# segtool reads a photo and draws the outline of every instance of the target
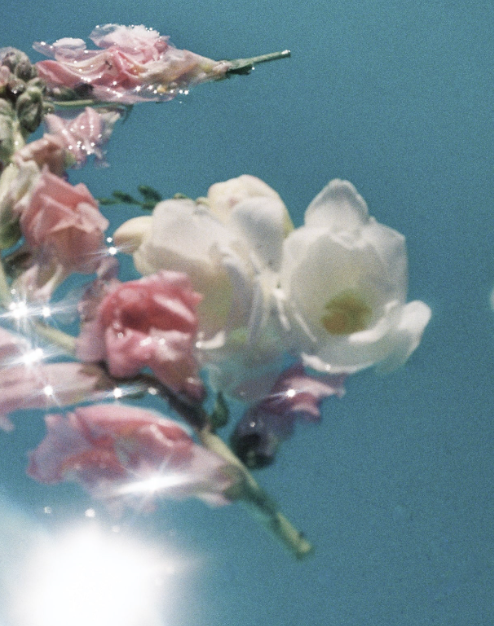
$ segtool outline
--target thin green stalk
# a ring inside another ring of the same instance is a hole
[[[305,537],[302,532],[298,531],[293,525],[279,510],[276,504],[259,485],[245,466],[225,443],[225,442],[207,428],[198,431],[198,436],[201,442],[205,447],[219,455],[239,470],[242,478],[239,484],[238,493],[233,494],[236,498],[263,527],[287,549],[293,555],[298,559],[302,559],[313,551],[312,545]]]
[[[285,58],[289,58],[291,54],[290,50],[285,50],[283,51],[275,52],[243,59],[236,59],[229,61],[231,67],[228,69],[227,74],[249,74],[255,65]]]
[[[57,329],[39,320],[35,320],[33,325],[38,335],[44,338],[44,339],[60,348],[70,356],[75,357],[76,353],[75,344],[76,338]]]
[[[7,308],[11,302],[11,295],[10,290],[5,272],[3,261],[0,264],[0,305],[5,308]]]

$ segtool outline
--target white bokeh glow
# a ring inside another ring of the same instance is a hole
[[[105,532],[92,525],[68,533],[57,538],[46,539],[31,552],[25,566],[21,584],[16,584],[16,593],[11,596],[12,605],[10,613],[16,626],[166,626],[165,609],[169,609],[173,594],[171,588],[175,566],[156,550],[115,533]]]

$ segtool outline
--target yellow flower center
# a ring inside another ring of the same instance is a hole
[[[326,312],[321,319],[321,322],[327,332],[334,335],[345,335],[364,330],[367,326],[371,316],[372,310],[362,299],[359,295],[351,291],[346,291],[337,295],[327,303],[324,308]]]

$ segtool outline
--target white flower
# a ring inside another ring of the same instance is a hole
[[[163,269],[184,272],[189,276],[194,290],[204,296],[198,308],[200,337],[199,347],[203,360],[211,365],[217,388],[234,389],[259,368],[278,358],[282,347],[278,338],[272,338],[276,324],[272,314],[276,310],[273,294],[277,283],[285,235],[291,228],[287,210],[278,194],[263,182],[251,175],[212,185],[207,199],[171,199],[157,204],[151,217],[142,217],[131,220],[119,228],[114,236],[115,243],[134,254],[134,263],[140,273],[147,275]]]
[[[404,237],[394,230],[378,223],[375,219],[369,216],[366,203],[349,182],[333,179],[310,204],[305,215],[305,225],[292,232],[285,240],[278,295],[282,317],[291,350],[302,354],[306,364],[321,371],[352,372],[377,364],[383,370],[390,370],[402,365],[419,344],[422,333],[430,318],[431,312],[427,305],[419,301],[406,303],[407,283],[407,257]]]

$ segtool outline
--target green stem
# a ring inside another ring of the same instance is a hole
[[[9,286],[7,280],[3,263],[3,259],[0,263],[0,305],[5,308],[7,308],[11,302],[11,295]]]
[[[76,352],[75,347],[75,337],[61,331],[39,320],[32,322],[38,335],[42,337],[49,342],[55,344],[70,356],[75,357]]]
[[[239,470],[242,477],[238,493],[234,494],[256,520],[287,549],[297,558],[301,559],[311,553],[313,548],[309,541],[303,536],[279,510],[276,504],[259,485],[248,470],[230,449],[225,442],[207,428],[204,428],[197,433],[201,442],[205,447],[219,455]]]
[[[102,102],[91,99],[81,99],[79,100],[51,100],[50,103],[59,109],[79,109],[88,107],[95,108],[103,108],[116,110],[121,114],[124,121],[128,116],[134,105],[126,105],[109,102]]]
[[[257,64],[290,57],[291,53],[288,49],[283,51],[275,52],[243,59],[235,59],[228,62],[232,65],[227,72],[227,75],[232,74],[248,74],[253,68]]]

